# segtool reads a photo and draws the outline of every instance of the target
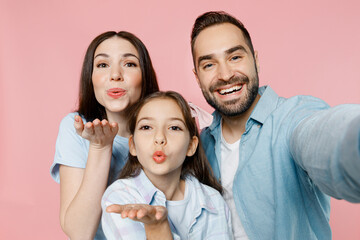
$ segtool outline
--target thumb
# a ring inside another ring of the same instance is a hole
[[[82,136],[82,133],[84,129],[84,125],[82,119],[78,114],[77,116],[75,116],[74,122],[74,126],[77,134],[81,136]]]

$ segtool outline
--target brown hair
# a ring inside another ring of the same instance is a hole
[[[185,124],[190,134],[190,138],[196,136],[199,140],[198,146],[193,156],[187,156],[182,166],[181,175],[181,179],[185,179],[186,175],[191,175],[197,178],[202,183],[212,187],[222,193],[222,187],[214,176],[203,149],[201,143],[197,126],[194,118],[192,117],[190,109],[186,101],[179,93],[172,91],[168,91],[164,92],[158,92],[151,94],[140,101],[133,107],[129,117],[128,124],[129,131],[133,136],[135,129],[138,115],[144,105],[154,99],[171,99],[175,101],[181,109],[185,122]],[[128,161],[126,163],[119,176],[119,179],[138,176],[142,167],[136,156],[133,156],[129,153]]]
[[[140,65],[142,76],[142,90],[140,99],[150,94],[159,90],[155,71],[154,71],[148,51],[142,41],[134,35],[125,31],[116,32],[110,31],[101,34],[94,39],[90,44],[86,52],[82,68],[81,75],[79,93],[79,106],[77,112],[82,115],[87,121],[91,121],[97,118],[102,119],[106,118],[105,108],[96,100],[92,80],[94,54],[98,46],[105,40],[115,36],[122,38],[130,42],[135,47],[138,52]]]
[[[195,70],[197,69],[196,68],[194,56],[194,45],[197,37],[200,33],[202,31],[207,28],[211,26],[225,23],[229,23],[234,25],[238,27],[242,32],[246,42],[252,53],[254,57],[255,55],[253,46],[250,35],[246,28],[245,27],[242,22],[237,19],[229,14],[223,11],[211,11],[205,13],[201,15],[196,19],[192,30],[191,37],[191,48],[194,64]]]

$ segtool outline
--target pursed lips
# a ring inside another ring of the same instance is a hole
[[[159,164],[165,161],[167,156],[161,151],[157,151],[155,152],[154,152],[153,156],[153,160],[157,163]]]
[[[114,98],[118,98],[122,96],[126,93],[126,90],[121,88],[113,88],[106,90],[107,94],[111,97]]]

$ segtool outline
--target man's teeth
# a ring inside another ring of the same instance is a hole
[[[219,90],[219,93],[222,95],[224,95],[232,93],[238,91],[242,89],[242,85],[240,86],[236,86],[226,89]]]

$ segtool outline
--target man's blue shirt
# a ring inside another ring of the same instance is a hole
[[[326,194],[341,199],[343,198],[353,202],[360,202],[360,105],[342,105],[338,107],[331,108],[322,100],[309,96],[298,96],[287,99],[280,97],[269,87],[263,87],[258,90],[261,97],[246,124],[244,133],[241,138],[240,145],[239,165],[234,178],[233,191],[237,211],[249,239],[331,239],[331,230],[329,225],[330,199]],[[212,124],[202,132],[201,138],[206,154],[216,176],[221,180],[220,169],[221,145],[221,115],[215,110]]]

